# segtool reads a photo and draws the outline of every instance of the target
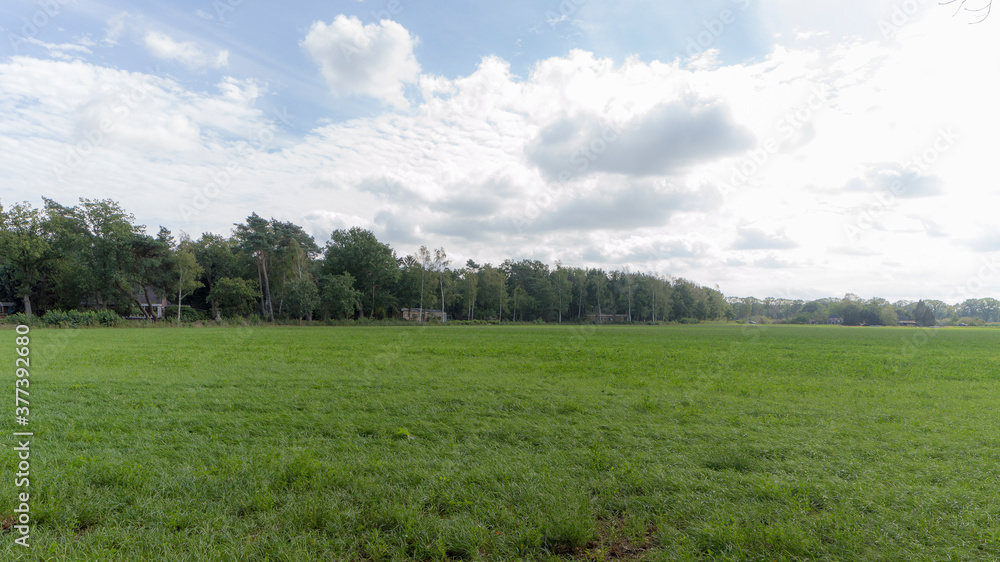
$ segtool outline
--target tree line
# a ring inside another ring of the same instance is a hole
[[[793,299],[771,298],[759,299],[752,297],[728,297],[727,301],[732,308],[733,315],[737,320],[802,324],[827,322],[831,316],[838,316],[844,325],[895,325],[902,321],[915,323],[920,326],[965,324],[970,325],[981,325],[1000,322],[1000,300],[993,298],[973,298],[954,305],[938,300],[901,300],[890,302],[883,298],[862,299],[855,295],[849,294],[840,299],[827,298],[810,301]]]
[[[399,317],[403,308],[444,311],[449,319],[476,321],[557,322],[569,321],[681,321],[724,320],[736,317],[732,306],[721,292],[683,279],[667,279],[650,273],[547,265],[536,260],[506,260],[498,264],[468,262],[454,266],[443,248],[420,247],[417,252],[401,256],[367,229],[336,229],[322,247],[299,225],[253,214],[233,227],[230,237],[206,232],[196,239],[160,227],[154,236],[113,200],[82,199],[73,207],[45,198],[41,209],[22,202],[0,209],[0,300],[16,299],[18,311],[31,315],[78,310],[112,310],[121,315],[155,319],[155,304],[166,295],[178,320],[258,317],[267,321]]]

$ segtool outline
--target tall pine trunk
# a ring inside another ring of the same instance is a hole
[[[439,276],[441,295],[441,301],[442,323],[446,322],[445,308],[445,304],[443,286],[443,272]]]
[[[275,321],[273,308],[271,291],[270,290],[268,274],[266,266],[266,257],[262,256],[264,281],[266,289],[266,296],[267,314],[269,315],[269,319],[272,324]]]

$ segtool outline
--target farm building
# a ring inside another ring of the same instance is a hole
[[[151,317],[157,319],[163,319],[165,315],[165,310],[169,303],[165,293],[161,294],[159,290],[152,286],[137,287],[128,304],[135,311],[134,307],[137,303],[142,309],[138,315],[125,317],[131,319],[145,319]],[[119,304],[114,302],[102,302],[93,297],[81,301],[79,306],[81,310],[95,310],[114,309]],[[151,308],[153,312],[148,316],[143,312]],[[149,300],[147,304],[147,294]]]
[[[0,302],[0,319],[14,313],[15,307],[15,302]]]
[[[837,325],[841,325],[843,322],[843,318],[838,315],[830,315],[827,321],[827,324]]]
[[[401,311],[402,318],[406,320],[425,321],[433,319],[437,319],[443,321],[447,321],[447,316],[444,311],[431,309],[409,308],[403,308]]]
[[[587,321],[591,323],[621,323],[627,321],[627,314],[610,314],[607,313],[603,314],[587,314]]]

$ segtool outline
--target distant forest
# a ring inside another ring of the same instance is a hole
[[[444,248],[421,247],[416,253],[401,256],[366,229],[335,230],[322,247],[298,225],[253,214],[234,226],[231,237],[206,233],[195,239],[162,228],[153,236],[115,201],[84,199],[71,208],[46,198],[41,210],[22,202],[0,210],[0,302],[6,303],[0,313],[61,317],[72,311],[114,311],[118,316],[154,318],[159,305],[167,303],[166,316],[185,321],[247,318],[267,321],[372,318],[431,317],[437,320],[443,310],[448,320],[524,322],[698,322],[705,320],[872,325],[956,323],[977,324],[1000,321],[1000,302],[994,299],[972,299],[953,306],[939,301],[897,302],[853,297],[812,301],[726,297],[719,291],[688,281],[639,272],[548,265],[534,260],[453,264]]]

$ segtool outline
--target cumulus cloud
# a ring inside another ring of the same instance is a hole
[[[641,177],[674,174],[706,161],[745,150],[753,146],[753,135],[745,128],[736,123],[730,111],[718,101],[700,99],[692,96],[685,99],[663,103],[619,126],[592,114],[562,119],[544,128],[527,148],[528,159],[550,177],[574,177],[598,171]]]
[[[304,40],[299,44],[318,65],[323,76],[334,95],[364,95],[379,99],[397,108],[404,108],[408,106],[402,85],[417,83],[421,68],[413,52],[417,41],[402,25],[390,20],[383,20],[376,24],[363,25],[357,17],[340,15],[330,25],[318,20],[313,24]]]
[[[151,54],[160,59],[179,63],[191,69],[199,69],[207,67],[220,68],[227,66],[229,54],[228,50],[220,50],[214,55],[206,54],[195,42],[180,42],[175,40],[167,34],[156,31],[148,31],[143,38],[144,44]]]
[[[743,228],[739,230],[738,238],[733,245],[733,249],[740,250],[784,249],[789,249],[798,247],[798,243],[781,234],[768,234],[760,230],[748,228]]]
[[[657,185],[646,181],[626,181],[618,188],[607,187],[554,205],[537,219],[524,226],[524,230],[528,232],[570,230],[617,230],[665,226],[670,217],[677,213],[711,209],[718,204],[717,192],[706,189],[694,191],[668,184]]]
[[[882,192],[903,198],[915,198],[936,196],[944,193],[943,182],[940,177],[905,168],[898,164],[889,164],[869,165],[865,171],[858,177],[851,180],[844,186],[847,191]]]

